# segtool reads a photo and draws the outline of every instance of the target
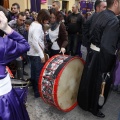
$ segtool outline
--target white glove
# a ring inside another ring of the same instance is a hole
[[[8,34],[10,34],[13,30],[8,26],[7,19],[5,15],[1,10],[0,12],[0,29],[7,33]]]

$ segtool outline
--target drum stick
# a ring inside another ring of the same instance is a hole
[[[101,107],[104,103],[104,96],[105,84],[107,83],[103,82],[102,81],[102,85],[101,89],[102,88],[101,94],[100,94],[98,103]]]
[[[102,76],[103,80],[101,89],[101,93],[99,97],[98,103],[101,107],[104,103],[104,93],[106,81],[109,76],[110,78],[110,74],[108,72],[105,77],[104,79],[104,73]]]
[[[10,78],[14,78],[14,76],[8,66],[6,66],[6,70],[10,76]]]

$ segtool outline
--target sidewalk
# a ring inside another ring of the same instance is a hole
[[[61,111],[56,108],[45,103],[44,102],[41,98],[34,98],[33,93],[32,87],[29,87],[28,92],[27,108],[30,118],[30,120],[118,120],[118,115],[120,111],[120,94],[118,94],[115,92],[111,91],[111,92],[107,101],[102,110],[102,111],[105,115],[107,117],[103,118],[99,118],[94,116],[89,112],[84,111],[78,106],[74,109],[71,111],[66,113]],[[25,71],[29,72],[28,66],[26,66]],[[29,76],[26,77],[29,78]]]

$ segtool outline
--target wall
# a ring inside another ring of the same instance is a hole
[[[10,9],[13,3],[18,3],[20,6],[20,10],[23,11],[27,8],[27,0],[9,0],[9,9]],[[28,0],[28,1],[29,1],[30,0]]]
[[[41,3],[41,9],[48,9],[48,4],[47,3],[43,3],[42,5]]]

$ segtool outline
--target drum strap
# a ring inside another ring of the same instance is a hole
[[[71,56],[66,59],[64,61],[57,69],[54,74],[55,77],[58,75],[61,70],[65,65],[65,64],[74,57]]]

